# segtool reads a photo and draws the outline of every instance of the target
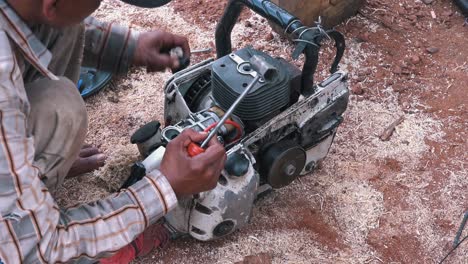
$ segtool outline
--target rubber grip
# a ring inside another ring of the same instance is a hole
[[[205,152],[205,149],[201,148],[198,144],[194,143],[190,143],[187,149],[188,153],[190,157],[194,157],[199,155]]]

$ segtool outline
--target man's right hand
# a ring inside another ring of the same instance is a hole
[[[214,189],[224,167],[226,159],[226,153],[224,147],[219,143],[215,137],[211,140],[205,152],[195,157],[190,157],[187,151],[188,145],[193,142],[201,142],[207,137],[207,133],[198,133],[190,129],[186,129],[178,136],[168,144],[167,148],[160,167],[160,171],[165,175],[177,196],[190,195]]]

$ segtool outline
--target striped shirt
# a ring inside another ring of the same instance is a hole
[[[73,262],[86,263],[110,255],[129,243],[147,227],[154,223],[176,205],[177,199],[167,179],[158,171],[151,172],[139,182],[128,189],[98,201],[66,209],[59,208],[48,190],[40,179],[42,175],[38,168],[33,166],[35,152],[33,144],[34,139],[28,136],[26,129],[30,107],[25,90],[21,69],[18,65],[18,57],[22,56],[45,77],[55,81],[57,77],[47,68],[53,55],[48,50],[4,0],[0,0],[0,263],[54,263]],[[135,47],[137,35],[129,29],[105,24],[91,18],[86,20],[86,52],[92,55],[88,63],[119,73],[127,69]]]

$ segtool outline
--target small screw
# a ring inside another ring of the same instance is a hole
[[[304,169],[308,172],[312,171],[315,167],[316,163],[313,161],[309,163],[305,166],[307,167]]]

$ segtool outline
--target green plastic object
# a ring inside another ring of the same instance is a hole
[[[97,93],[107,86],[107,84],[112,80],[112,74],[108,72],[99,71],[93,68],[86,67],[82,67],[81,70],[80,78],[78,82],[77,87],[83,98],[87,98]]]

